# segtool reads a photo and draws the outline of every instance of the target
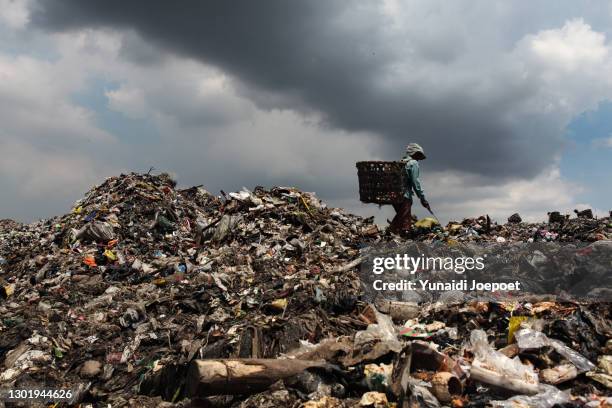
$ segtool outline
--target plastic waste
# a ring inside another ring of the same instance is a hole
[[[435,218],[431,217],[426,217],[422,219],[417,221],[414,225],[415,228],[426,229],[430,229],[437,225],[441,225],[440,224]]]
[[[114,238],[115,234],[111,225],[105,222],[94,221],[86,224],[76,233],[76,238],[79,239],[88,240],[103,243],[110,241]]]
[[[375,310],[374,311],[377,323],[368,325],[365,331],[358,331],[355,335],[354,341],[356,349],[369,343],[379,341],[383,343],[392,351],[398,352],[402,349],[402,345],[398,339],[396,330],[390,317]]]
[[[415,406],[429,408],[438,408],[441,406],[438,400],[432,393],[429,389],[430,384],[412,377],[408,377],[407,382],[407,388],[409,391],[409,401]]]
[[[518,357],[511,359],[500,352],[493,349],[488,343],[486,333],[482,330],[472,330],[470,337],[470,347],[475,356],[470,371],[470,377],[481,382],[499,387],[522,394],[534,394],[538,392],[538,387],[539,383],[537,375],[531,366],[524,365]]]
[[[515,335],[519,348],[524,349],[534,349],[546,346],[551,346],[560,354],[573,364],[578,370],[581,373],[592,370],[596,367],[594,364],[574,350],[557,340],[548,338],[544,333],[528,329],[521,329],[515,333]]]
[[[212,194],[200,187],[179,189],[167,175],[127,174],[110,178],[90,190],[73,208],[81,210],[26,225],[0,219],[0,388],[36,383],[51,388],[60,385],[77,390],[78,398],[104,406],[162,406],[169,401],[185,403],[182,366],[193,360],[220,360],[238,356],[248,370],[252,359],[269,359],[288,367],[296,360],[325,362],[324,367],[308,370],[297,384],[274,383],[260,392],[232,397],[232,405],[288,407],[316,401],[316,408],[357,405],[366,391],[386,391],[389,405],[428,406],[478,406],[492,399],[496,383],[503,388],[510,384],[523,400],[532,390],[519,376],[508,376],[519,350],[517,342],[507,347],[507,321],[519,315],[537,315],[543,324],[530,320],[519,327],[542,331],[545,324],[552,336],[591,360],[612,353],[612,342],[600,343],[611,336],[610,313],[597,294],[598,303],[567,303],[549,298],[546,302],[474,298],[460,291],[443,291],[438,299],[419,292],[390,295],[384,305],[362,292],[362,270],[369,246],[387,243],[392,247],[407,241],[381,233],[372,220],[337,209],[328,209],[313,195],[291,187],[255,188],[250,192]],[[611,249],[606,240],[582,246],[581,242],[612,237],[611,219],[571,219],[553,226],[545,223],[496,224],[485,216],[450,222],[449,226],[416,229],[412,242],[427,250],[435,244],[452,256],[467,247],[474,256],[482,255],[484,245],[504,249],[522,259],[530,278],[566,283],[576,276],[561,262],[547,276],[546,269],[559,249],[575,246],[571,254],[589,272],[579,276],[607,289],[606,268],[592,272],[593,258]],[[581,377],[563,382],[586,407],[602,401],[610,375],[603,364]],[[474,329],[484,329],[489,335],[482,344],[488,351],[472,366],[471,353],[461,353],[461,341]],[[571,377],[573,363],[548,359],[539,368],[541,384]],[[425,341],[398,335],[397,328],[413,318],[413,326],[433,335]],[[471,368],[472,379],[459,398],[442,403],[454,394],[446,377],[464,382]],[[538,256],[530,256],[537,245],[522,246],[521,242],[550,240],[571,243],[545,245]],[[520,353],[520,358],[559,357],[548,348]],[[487,339],[511,357],[501,363]],[[135,387],[147,378],[159,378],[150,389]],[[227,404],[223,396],[216,396],[203,403]],[[302,344],[299,356],[289,351]],[[496,244],[496,237],[505,237],[506,243]],[[372,311],[374,301],[381,316]],[[89,256],[93,266],[82,263]],[[543,393],[538,385],[534,398]],[[7,296],[7,285],[15,290]]]

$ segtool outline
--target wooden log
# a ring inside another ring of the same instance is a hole
[[[499,388],[520,394],[533,395],[538,393],[539,385],[537,382],[531,383],[515,378],[476,366],[472,366],[470,370],[470,378],[476,381],[495,386]]]
[[[310,368],[329,368],[328,364],[324,362],[289,359],[217,359],[213,360],[193,360],[189,367],[185,387],[187,397],[218,395],[234,395],[249,394],[262,391],[277,381],[297,375]]]

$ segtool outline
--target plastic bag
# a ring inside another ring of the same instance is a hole
[[[402,351],[402,344],[398,339],[396,330],[390,317],[374,310],[377,322],[376,324],[370,324],[365,330],[357,332],[354,339],[354,343],[356,347],[366,344],[373,341],[380,341],[387,344],[389,350],[396,352]]]
[[[505,355],[498,351],[493,349],[488,343],[486,333],[482,330],[472,330],[470,340],[471,348],[475,356],[472,366],[470,370],[470,375],[474,380],[489,384],[522,394],[536,394],[538,390],[539,378],[531,366],[523,365],[518,357],[511,359]]]
[[[533,383],[538,383],[538,377],[531,367],[523,364],[518,357],[512,359],[498,351],[493,349],[488,343],[486,333],[482,330],[473,330],[471,333],[470,342],[472,346],[472,350],[476,357],[474,362],[485,368],[491,369],[499,373],[505,373],[513,377],[521,379]]]
[[[415,404],[411,406],[417,406],[431,408],[437,408],[441,406],[435,396],[430,392],[429,387],[431,387],[431,384],[414,378],[409,376],[407,386],[410,391],[410,398],[414,400]],[[420,405],[416,405],[417,402]]]
[[[82,239],[89,240],[97,242],[107,242],[113,239],[115,235],[114,234],[113,228],[109,223],[103,222],[94,221],[83,226],[76,234],[76,239]]]
[[[573,364],[574,364],[580,373],[590,371],[594,369],[596,366],[583,356],[574,350],[568,347],[558,340],[548,338],[544,333],[528,329],[521,329],[514,334],[520,349],[533,349],[548,346],[553,347],[555,351],[564,357]]]

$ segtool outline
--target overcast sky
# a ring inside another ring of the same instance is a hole
[[[261,2],[121,0],[0,0],[0,216],[26,221],[62,214],[92,185],[125,171],[146,171],[151,167],[174,174],[181,186],[202,184],[213,193],[257,186],[292,185],[316,193],[330,204],[384,220],[390,210],[358,203],[356,160],[398,160],[407,142],[419,142],[428,154],[421,171],[427,198],[443,221],[488,213],[501,221],[516,211],[529,220],[544,219],[547,211],[591,207],[604,215],[612,206],[612,2],[557,0],[524,2],[490,1],[300,1],[270,0]]]

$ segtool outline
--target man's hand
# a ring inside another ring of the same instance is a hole
[[[423,207],[431,211],[430,206],[428,202],[425,198],[422,198],[420,201]]]

